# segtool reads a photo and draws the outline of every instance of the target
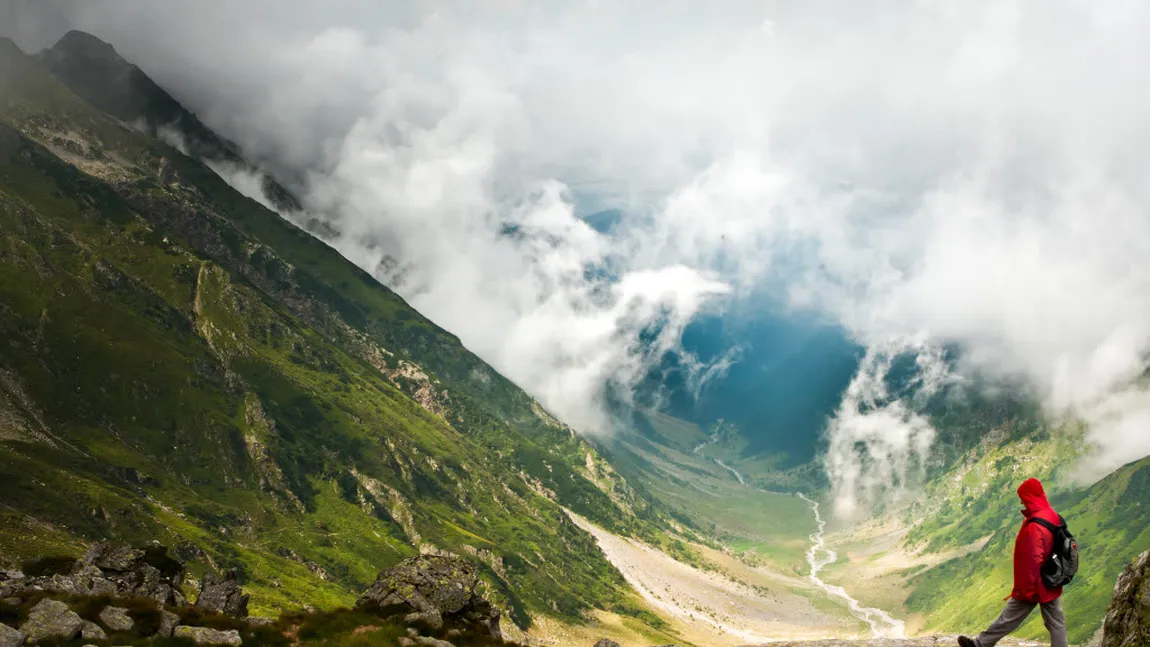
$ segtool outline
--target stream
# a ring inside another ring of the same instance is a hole
[[[810,567],[809,580],[833,598],[839,598],[845,602],[852,615],[868,624],[875,637],[905,638],[905,623],[893,617],[881,609],[865,607],[842,587],[826,583],[817,575],[823,568],[837,560],[837,552],[826,547],[824,537],[826,522],[820,515],[819,503],[798,492],[798,496],[810,505],[816,521],[817,529],[810,537],[812,544],[806,553],[806,559]]]

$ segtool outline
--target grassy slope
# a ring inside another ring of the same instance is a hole
[[[986,548],[913,576],[907,606],[910,611],[925,614],[928,627],[957,631],[978,631],[1001,610],[1002,598],[1010,592],[1012,579],[1011,554],[1020,518],[1014,490],[1023,479],[1036,475],[1048,485],[1053,505],[1065,516],[1079,541],[1083,559],[1079,576],[1063,593],[1072,642],[1085,642],[1100,624],[1116,578],[1123,565],[1150,543],[1150,458],[1128,465],[1088,488],[1076,490],[1068,473],[1081,446],[1074,431],[1052,433],[1025,431],[1006,438],[999,437],[972,452],[955,469],[931,483],[923,500],[931,503],[911,511],[908,519],[923,519],[910,533],[907,542],[937,550],[961,546],[989,536]],[[1018,632],[1022,637],[1041,638],[1046,634],[1037,613]]]
[[[7,41],[0,41],[0,467],[0,554],[8,562],[47,551],[76,552],[81,543],[109,535],[133,539],[160,537],[200,568],[232,566],[245,572],[256,609],[348,603],[377,571],[426,545],[481,556],[489,583],[520,625],[528,624],[528,610],[575,619],[592,606],[641,615],[617,572],[602,559],[589,537],[569,523],[556,501],[618,532],[661,538],[659,514],[609,469],[594,449],[544,414],[529,397],[337,253],[234,191],[202,165],[88,107]]]

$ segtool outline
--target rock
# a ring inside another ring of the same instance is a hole
[[[180,622],[180,617],[176,614],[166,610],[161,612],[161,620],[155,636],[164,637],[171,637],[178,626]]]
[[[416,643],[425,647],[455,647],[455,645],[450,642],[430,637],[420,636],[415,639]]]
[[[8,598],[24,588],[26,579],[24,574],[20,571],[16,570],[8,570],[6,571],[0,571],[0,598]]]
[[[446,632],[446,638],[457,638],[463,635],[462,631],[458,629],[451,629]]]
[[[594,647],[620,647],[619,643],[612,640],[606,638],[602,638],[596,642]]]
[[[415,628],[409,627],[405,630],[408,637],[413,639],[419,635],[419,632]]]
[[[357,606],[386,608],[396,606],[407,606],[419,612],[435,610],[445,615],[459,612],[472,601],[478,578],[476,569],[467,562],[457,558],[423,555],[405,561],[380,573],[372,587],[357,601]]]
[[[251,616],[245,619],[248,625],[255,627],[264,627],[274,625],[278,621],[274,618]]]
[[[24,644],[25,636],[22,632],[7,625],[0,623],[0,647],[20,647]]]
[[[97,596],[139,596],[152,598],[161,604],[182,605],[185,601],[180,591],[184,575],[183,564],[167,555],[167,549],[155,543],[142,548],[135,548],[127,544],[115,544],[100,542],[90,547],[86,554],[74,563],[69,573],[38,577],[26,577],[18,581],[19,588],[12,581],[0,582],[1,589],[34,589],[78,595]]]
[[[247,607],[249,596],[243,593],[242,587],[238,583],[238,577],[235,570],[229,570],[222,579],[210,573],[203,578],[199,595],[195,604],[196,609],[212,611],[240,618],[246,617],[248,613]]]
[[[1144,647],[1150,644],[1150,550],[1137,557],[1123,569],[1117,580],[1112,600],[1108,608],[1103,625],[1101,647]]]
[[[134,626],[134,622],[128,614],[128,610],[124,608],[109,606],[103,609],[98,616],[101,623],[110,630],[115,631],[128,631],[132,630]]]
[[[400,637],[397,641],[398,647],[415,647],[416,643],[412,638],[404,636],[406,637]]]
[[[437,631],[443,627],[443,619],[439,612],[433,609],[433,610],[422,612],[414,612],[409,614],[404,617],[404,621],[409,624],[416,625],[421,625],[427,628]]]
[[[107,636],[104,630],[100,626],[93,622],[85,621],[80,633],[81,637],[85,640],[105,640]]]
[[[420,614],[425,622],[437,614],[441,619],[440,627],[445,623],[481,628],[495,638],[501,638],[499,610],[474,592],[479,580],[477,571],[472,564],[458,557],[439,555],[422,555],[404,561],[380,573],[375,583],[357,602],[357,608],[376,610],[392,615],[402,613],[409,616]]]
[[[224,645],[230,647],[239,647],[242,643],[238,630],[230,630],[222,631],[204,627],[186,626],[177,626],[172,634],[177,638],[187,638],[192,640],[198,645]]]
[[[78,615],[69,609],[65,603],[45,598],[35,605],[30,611],[27,619],[20,628],[28,643],[35,643],[45,640],[51,640],[62,642],[72,640],[80,633],[85,621]]]

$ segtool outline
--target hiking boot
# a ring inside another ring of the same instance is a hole
[[[978,644],[972,639],[964,635],[957,638],[958,645],[961,647],[978,647]]]

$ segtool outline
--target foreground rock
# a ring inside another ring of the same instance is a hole
[[[0,579],[0,598],[27,590],[38,590],[78,595],[139,597],[148,597],[163,605],[181,605],[186,602],[180,591],[184,576],[184,565],[167,555],[167,549],[157,543],[140,548],[121,543],[101,542],[93,545],[85,555],[74,562],[69,572],[27,578],[17,571],[5,572]]]
[[[594,647],[620,647],[619,643],[609,639],[603,638],[595,643]]]
[[[23,633],[15,629],[4,624],[0,623],[0,647],[20,647],[25,642],[25,637]]]
[[[109,606],[103,609],[98,616],[100,621],[108,630],[123,632],[132,630],[134,626],[134,622],[128,614],[128,610],[124,608]]]
[[[185,638],[193,640],[197,645],[210,646],[216,646],[221,645],[229,647],[239,647],[243,642],[237,630],[230,630],[222,631],[204,627],[184,626],[175,627],[173,635],[177,638]]]
[[[375,583],[357,602],[357,608],[376,610],[387,615],[406,615],[409,620],[438,629],[446,623],[485,633],[493,638],[502,639],[499,610],[474,592],[480,578],[473,564],[459,558],[435,555],[422,555],[407,560],[380,573]]]
[[[1125,567],[1117,580],[1112,601],[1108,608],[1102,630],[1101,647],[1144,647],[1150,644],[1150,551],[1141,554]]]
[[[30,610],[28,618],[20,628],[28,643],[35,643],[46,640],[61,642],[72,640],[79,635],[85,623],[83,619],[69,608],[65,603],[54,600],[44,599],[38,603]]]
[[[248,606],[249,596],[243,593],[242,587],[239,585],[236,570],[229,570],[222,579],[212,574],[206,574],[202,582],[201,590],[195,605],[196,609],[221,613],[239,618],[245,618],[248,614]]]

